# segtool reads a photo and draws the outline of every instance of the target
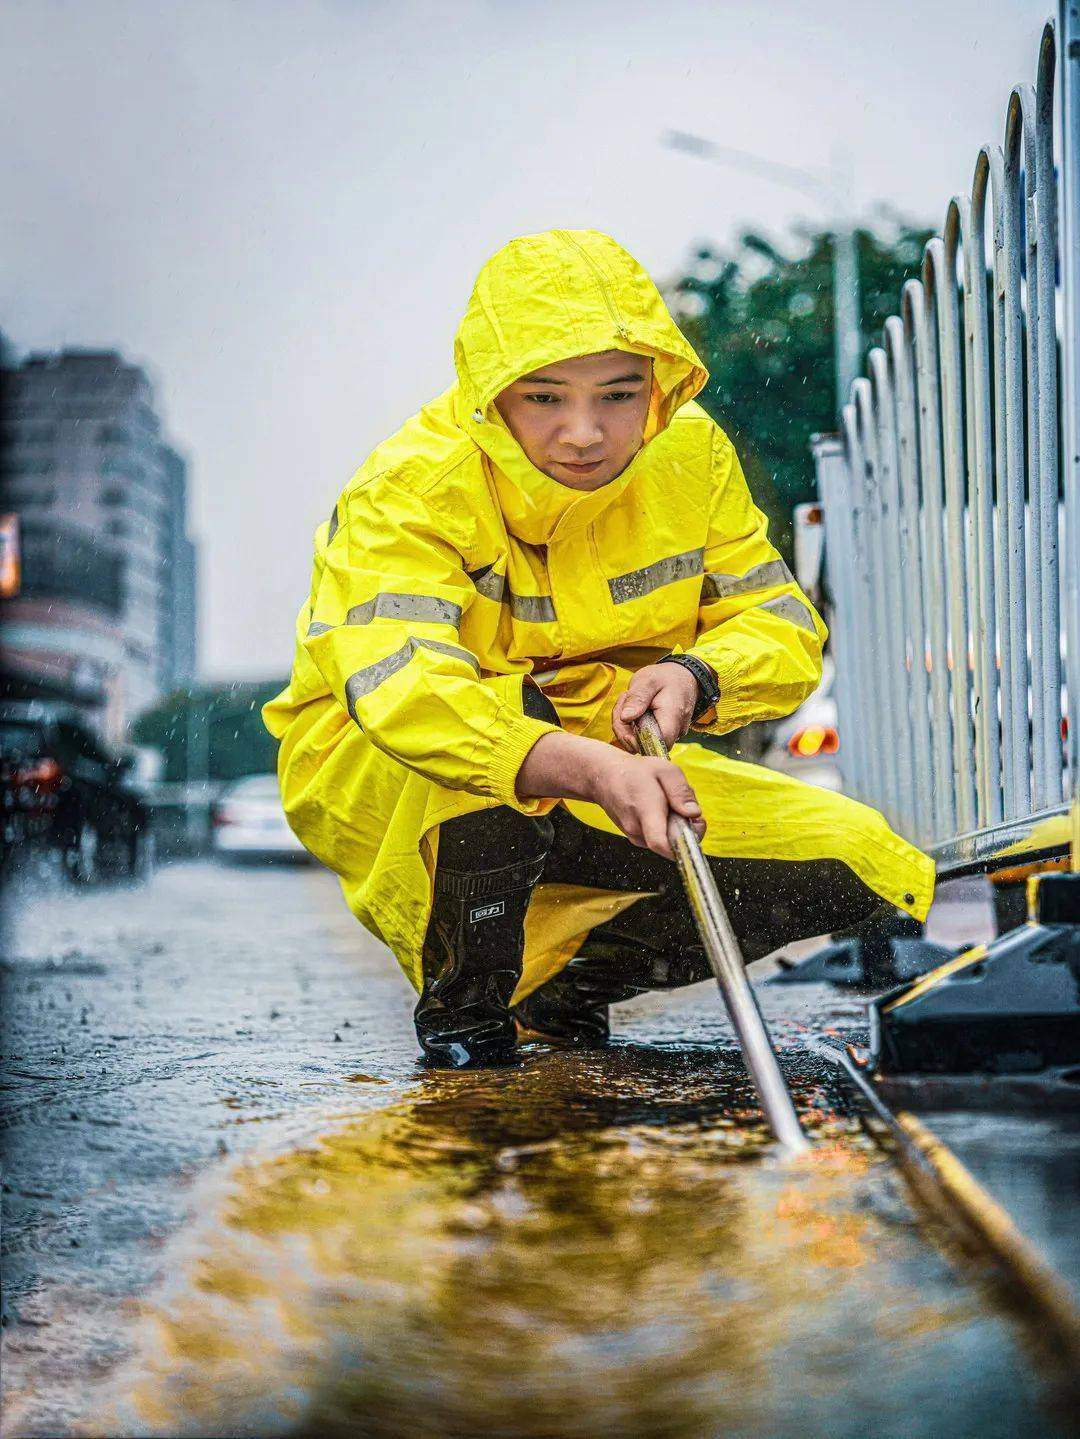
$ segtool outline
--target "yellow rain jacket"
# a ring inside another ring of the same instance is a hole
[[[636,671],[672,651],[693,652],[716,670],[722,695],[714,717],[697,727],[717,733],[792,711],[819,682],[825,627],[771,544],[728,437],[693,400],[708,378],[644,270],[610,238],[592,231],[555,231],[512,241],[482,269],[455,342],[457,382],[372,453],[350,480],[316,537],[311,593],[299,614],[292,681],[263,711],[267,727],[280,740],[279,775],[287,819],[308,849],[339,875],[348,904],[364,925],[389,945],[417,989],[441,823],[470,811],[506,804],[526,813],[545,813],[555,801],[518,799],[515,778],[531,746],[552,727],[521,712],[525,677],[535,676],[569,732],[611,741],[611,708]],[[705,852],[720,856],[842,860],[885,899],[921,918],[932,897],[933,866],[871,810],[849,799],[688,743],[673,750],[708,818]],[[644,445],[618,479],[591,493],[564,487],[531,466],[492,401],[511,381],[548,363],[613,348],[652,357],[654,382]],[[589,929],[639,897],[541,885],[530,902],[520,999],[569,960]],[[568,802],[578,819],[610,831],[615,827],[597,806]]]

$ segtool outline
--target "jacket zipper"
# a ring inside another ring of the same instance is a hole
[[[555,232],[579,253],[593,274],[617,333],[623,337],[628,337],[629,331],[611,298],[601,271],[587,251],[573,237],[569,232],[563,230]]]

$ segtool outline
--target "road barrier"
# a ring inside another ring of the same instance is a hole
[[[1018,84],[1008,100],[1003,146],[985,144],[977,154],[971,191],[950,200],[942,232],[926,244],[921,279],[910,279],[843,411],[841,435],[814,437],[813,447],[825,524],[826,569],[833,631],[842,769],[848,791],[881,809],[895,825],[935,853],[944,872],[983,867],[1009,846],[1050,836],[1062,847],[1068,803],[1072,791],[1074,866],[1080,868],[1080,18],[1080,0],[1062,0],[1057,24],[1043,30],[1035,84]],[[1059,48],[1062,163],[1055,175],[1055,72]],[[1059,263],[1056,243],[1059,196],[1063,229]]]

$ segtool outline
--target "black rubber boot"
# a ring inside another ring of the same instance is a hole
[[[520,1025],[539,1037],[557,1042],[586,1048],[599,1047],[607,1043],[610,1036],[609,1021],[609,1002],[624,995],[602,992],[584,976],[576,975],[574,968],[576,961],[571,961],[563,970],[516,1005],[513,1012]]]
[[[414,1014],[417,1035],[429,1064],[442,1067],[489,1066],[513,1062],[516,1052],[516,1028],[508,1005],[522,973],[525,916],[533,889],[541,875],[555,835],[550,818],[527,816],[507,806],[462,815],[440,827],[433,904],[422,953],[423,987]],[[522,691],[524,714],[558,724],[557,712],[538,687],[529,682]]]
[[[423,988],[414,1012],[417,1036],[429,1063],[441,1067],[491,1066],[513,1062],[516,1052],[516,1028],[508,1006],[522,971],[525,912],[544,863],[542,857],[478,875],[437,871],[434,902],[423,949]]]
[[[599,1047],[609,1041],[609,1005],[634,998],[647,991],[669,989],[699,982],[711,973],[703,953],[696,947],[665,953],[637,946],[626,936],[605,937],[607,927],[600,926],[583,941],[582,952],[563,969],[513,1008],[520,1025],[546,1039],[582,1047]]]

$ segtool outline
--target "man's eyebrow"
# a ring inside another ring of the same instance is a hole
[[[624,374],[602,382],[598,382],[600,387],[606,387],[618,384],[645,380],[646,374],[639,372]],[[522,376],[516,383],[531,384],[564,385],[569,382],[563,380],[536,375]]]

